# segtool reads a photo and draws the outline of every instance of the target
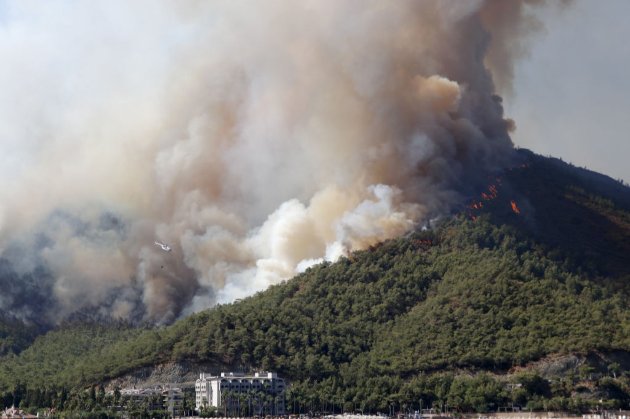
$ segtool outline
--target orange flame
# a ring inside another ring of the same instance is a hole
[[[481,197],[485,200],[490,200],[495,199],[498,195],[498,191],[496,186],[495,185],[491,185],[487,188],[490,193],[484,193],[486,192],[481,193]]]
[[[510,204],[513,212],[517,214],[520,214],[520,210],[517,205],[515,201],[511,199]]]

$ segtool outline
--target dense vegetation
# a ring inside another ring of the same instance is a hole
[[[319,265],[287,282],[239,302],[192,315],[168,327],[144,330],[119,326],[68,326],[39,337],[33,345],[18,355],[5,356],[0,362],[0,388],[8,399],[18,388],[40,388],[45,375],[47,389],[85,389],[145,366],[182,360],[215,365],[215,369],[274,369],[293,381],[287,404],[294,409],[383,411],[431,406],[466,411],[487,411],[515,404],[524,407],[582,410],[596,406],[629,407],[630,378],[627,374],[630,345],[630,263],[630,190],[618,181],[523,151],[518,166],[489,179],[489,189],[470,199],[466,208],[428,231],[420,231],[351,255],[336,263]],[[598,359],[551,377],[523,368],[533,361],[560,354],[577,354],[584,359]]]
[[[37,336],[45,331],[46,329],[40,326],[26,324],[20,320],[12,318],[4,318],[0,317],[0,357],[5,355],[18,353],[30,345]]]

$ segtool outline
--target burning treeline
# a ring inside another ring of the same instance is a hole
[[[49,301],[34,308],[17,295],[26,291],[14,283],[13,291],[0,299],[0,309],[22,317],[46,315],[58,320],[79,309],[96,308],[104,315],[161,322],[260,290],[324,259],[331,259],[408,231],[427,218],[446,213],[468,193],[484,183],[486,174],[509,164],[513,151],[509,133],[514,123],[505,119],[495,84],[508,89],[515,55],[523,50],[524,37],[533,27],[530,7],[541,1],[285,1],[270,1],[258,9],[242,2],[109,2],[74,4],[70,11],[51,4],[30,11],[21,2],[9,3],[0,42],[0,53],[12,64],[0,71],[3,141],[13,150],[5,166],[0,233],[2,256],[18,279],[39,270],[45,273],[35,289]],[[152,243],[167,243],[174,251],[166,253]]]
[[[478,198],[473,199],[468,202],[466,210],[467,217],[476,222],[482,210],[490,205],[496,207],[497,204],[493,202],[499,198],[500,193],[499,189],[503,182],[502,178],[499,176],[489,176],[490,183],[485,190],[480,193]],[[509,199],[507,205],[515,215],[521,214],[521,211],[514,199]],[[505,204],[506,204],[503,199],[498,205]],[[509,170],[513,170],[515,168],[509,168]],[[522,168],[528,166],[520,166]]]

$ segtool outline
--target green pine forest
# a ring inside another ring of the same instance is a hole
[[[486,412],[515,406],[535,410],[586,411],[599,408],[630,408],[630,189],[620,181],[520,149],[518,165],[488,177],[488,188],[466,199],[453,215],[434,222],[430,227],[352,254],[338,262],[318,264],[292,279],[236,303],[218,306],[162,327],[140,327],[119,323],[70,322],[28,341],[11,338],[11,329],[0,327],[0,343],[7,342],[0,358],[0,402],[7,406],[16,402],[28,408],[49,407],[67,411],[104,408],[97,397],[109,380],[154,365],[177,362],[215,366],[213,370],[275,370],[292,383],[286,399],[289,409],[296,412],[319,411],[389,412],[430,407],[457,412]],[[550,372],[538,367],[571,357],[579,362]]]

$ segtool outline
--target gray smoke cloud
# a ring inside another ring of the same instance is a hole
[[[489,172],[507,164],[514,150],[508,133],[513,123],[505,119],[493,79],[508,87],[515,53],[524,46],[521,36],[536,27],[526,1],[283,1],[254,3],[236,1],[186,2],[6,2],[0,12],[0,137],[2,176],[0,192],[0,251],[3,263],[11,268],[12,285],[0,300],[0,310],[42,314],[55,322],[83,309],[118,318],[166,322],[185,314],[248,295],[286,279],[320,261],[333,260],[349,252],[407,232],[426,219],[446,213]],[[18,305],[21,277],[31,288],[40,271],[46,304]],[[155,240],[171,245],[170,253],[153,244]]]

